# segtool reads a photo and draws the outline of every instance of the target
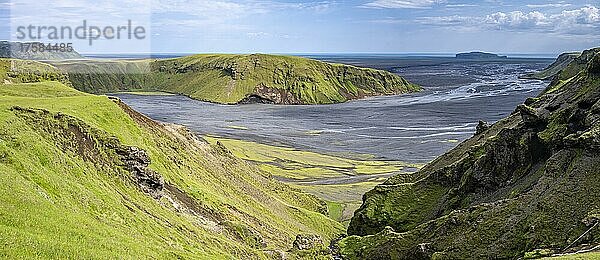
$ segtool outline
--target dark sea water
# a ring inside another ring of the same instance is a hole
[[[116,95],[132,107],[156,120],[184,125],[200,134],[210,134],[271,144],[283,145],[320,152],[335,154],[369,154],[381,159],[388,159],[419,163],[427,162],[444,153],[472,135],[479,120],[494,122],[508,115],[528,97],[536,96],[547,86],[548,82],[519,79],[519,75],[544,68],[551,63],[553,59],[511,59],[495,61],[461,61],[444,57],[405,57],[380,55],[346,56],[310,56],[328,61],[389,70],[403,76],[413,82],[424,86],[425,90],[420,93],[398,96],[375,97],[341,104],[310,106],[287,106],[262,104],[240,105],[221,105],[197,101],[181,96],[143,96],[123,94]]]

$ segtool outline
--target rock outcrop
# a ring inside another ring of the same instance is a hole
[[[141,190],[149,194],[153,197],[157,199],[162,195],[162,191],[165,185],[162,176],[161,176],[148,167],[150,165],[151,161],[146,151],[140,149],[136,147],[128,146],[118,146],[113,148],[122,162],[124,167],[132,174]]]
[[[17,106],[10,109],[21,117],[36,125],[40,133],[46,135],[50,135],[55,142],[57,147],[60,147],[66,151],[71,151],[88,161],[99,164],[113,164],[121,166],[126,171],[130,173],[129,178],[144,192],[156,199],[160,198],[163,194],[163,189],[165,185],[163,178],[157,173],[148,167],[151,162],[150,158],[145,151],[136,147],[124,145],[114,138],[111,137],[102,132],[92,128],[81,120],[61,113],[53,114],[46,110],[39,109],[25,108]]]
[[[311,250],[317,248],[323,247],[325,245],[324,244],[320,236],[316,235],[304,235],[300,234],[296,236],[296,238],[293,243],[293,249],[296,250]]]
[[[600,49],[586,51],[565,68],[557,77],[568,81],[555,80],[538,98],[528,100],[526,105],[520,105],[511,115],[488,128],[478,126],[478,133],[422,169],[408,180],[404,177],[393,177],[366,194],[363,199],[363,204],[356,212],[347,231],[351,236],[340,242],[341,254],[348,259],[487,259],[492,258],[513,259],[525,256],[526,252],[543,249],[555,253],[562,252],[587,244],[600,245],[600,229],[593,227],[598,220],[597,213],[600,208],[600,124],[600,75],[598,71]]]

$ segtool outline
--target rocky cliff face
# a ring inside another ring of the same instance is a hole
[[[562,71],[548,88],[538,97],[529,99],[509,116],[488,128],[483,128],[473,137],[434,161],[410,178],[393,177],[364,196],[362,205],[351,221],[348,232],[351,236],[340,243],[342,255],[350,259],[360,258],[379,259],[424,259],[513,258],[523,257],[526,252],[542,248],[548,253],[567,251],[582,245],[600,243],[600,229],[596,228],[600,215],[600,149],[600,51],[596,49],[585,52]]]

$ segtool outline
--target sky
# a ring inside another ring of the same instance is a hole
[[[77,48],[83,52],[227,53],[449,53],[477,50],[500,53],[533,53],[556,54],[568,51],[576,51],[600,46],[600,1],[539,1],[486,0],[482,1],[462,0],[405,0],[319,1],[252,0],[232,1],[226,0],[208,1],[172,0],[60,0],[56,1],[38,0],[0,0],[0,39],[14,40],[16,25],[76,25],[86,20],[102,26],[118,26],[132,19],[135,24],[144,26],[148,37],[144,42],[100,40],[92,46],[82,44]]]

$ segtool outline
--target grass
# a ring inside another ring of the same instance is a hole
[[[363,194],[373,189],[376,185],[380,184],[386,180],[384,179],[373,179],[369,180],[355,183],[339,184],[307,185],[303,184],[291,184],[295,187],[302,190],[315,195],[328,201],[333,201],[343,203],[354,203],[359,202]]]
[[[0,84],[19,83],[28,83],[44,81],[58,81],[70,87],[71,83],[69,80],[68,76],[56,68],[50,65],[36,61],[20,60],[0,58]]]
[[[0,188],[0,258],[157,258],[161,259],[184,258],[267,258],[264,250],[288,250],[296,234],[302,233],[319,234],[327,241],[343,231],[343,226],[321,214],[323,203],[314,197],[291,188],[270,178],[257,168],[229,155],[220,148],[182,137],[180,133],[146,121],[116,104],[106,97],[85,94],[56,82],[40,82],[27,84],[0,84],[0,180],[3,184]],[[202,216],[180,212],[166,199],[156,200],[141,191],[125,170],[113,159],[114,153],[103,144],[112,137],[124,146],[135,146],[147,151],[152,161],[150,167],[164,178],[165,182],[178,188],[203,209]],[[80,144],[72,135],[63,135],[69,126],[86,130],[88,138],[95,140],[90,152],[97,151],[105,163],[93,163],[77,152]],[[13,106],[48,110],[48,114],[19,114],[12,110]],[[256,233],[265,240],[267,248],[256,248]],[[60,120],[59,114],[67,116],[71,123]]]
[[[542,259],[553,260],[596,260],[600,259],[600,252],[587,252],[589,253],[575,254],[568,255],[553,257],[544,258]]]
[[[361,199],[363,194],[367,192],[383,182],[385,181],[381,179],[376,181],[367,181],[349,184],[309,185],[289,184],[296,188],[326,200],[329,211],[329,217],[342,223],[347,227],[353,215],[355,210],[359,208],[362,203]]]
[[[551,85],[544,91],[544,93],[549,94],[561,89],[562,87],[566,85],[572,80],[577,77],[575,76],[572,77],[564,80],[563,79],[559,79],[559,81],[557,84]]]
[[[563,53],[558,57],[556,61],[543,70],[530,75],[534,78],[545,80],[550,79],[554,76],[560,73],[560,71],[564,69],[575,59],[581,55],[581,53]]]
[[[326,201],[329,211],[329,217],[332,219],[339,220],[343,217],[342,216],[344,209],[344,205],[340,203],[332,201]]]

